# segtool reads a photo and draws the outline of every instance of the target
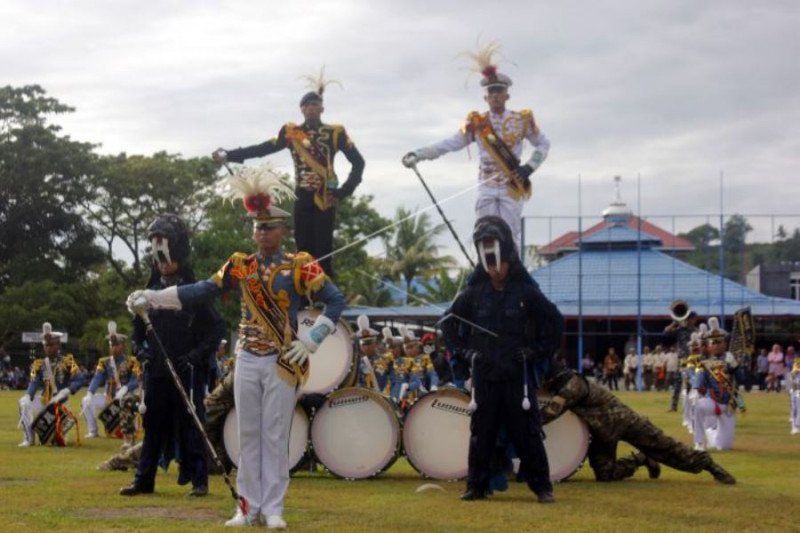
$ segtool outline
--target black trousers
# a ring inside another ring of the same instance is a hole
[[[477,410],[472,414],[467,487],[480,493],[488,491],[491,474],[491,462],[500,428],[504,426],[521,462],[520,469],[532,491],[538,494],[552,491],[552,484],[549,478],[549,467],[543,441],[541,418],[537,405],[535,391],[531,395],[531,408],[527,411],[522,409],[523,391],[521,378],[519,383],[508,381],[495,382],[480,380],[475,384]]]
[[[315,193],[303,190],[296,190],[297,197],[294,209],[294,235],[298,251],[304,251],[309,253],[315,258],[323,257],[331,253],[333,246],[333,235],[335,219],[335,208],[332,207],[322,212],[314,203],[313,197]],[[328,257],[320,261],[320,265],[329,277],[334,278],[334,273],[332,267],[332,258]]]
[[[162,453],[169,457],[173,455],[172,450],[167,447],[177,445],[176,451],[180,462],[180,473],[179,480],[186,482],[191,481],[194,487],[208,485],[208,473],[203,438],[197,429],[171,377],[153,377],[146,380],[145,404],[147,408],[143,419],[144,435],[141,455],[137,469],[135,481],[140,487],[151,490],[154,486],[156,473]],[[203,422],[205,418],[205,410],[203,400],[205,378],[195,380],[194,395],[194,404],[199,419]],[[190,390],[188,376],[182,381],[188,395]]]

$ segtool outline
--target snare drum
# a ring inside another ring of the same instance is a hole
[[[294,410],[289,437],[289,467],[290,471],[296,468],[306,453],[308,441],[309,420],[305,411],[300,405],[296,405]],[[236,408],[234,407],[228,413],[225,420],[223,431],[223,438],[225,450],[230,460],[234,465],[238,466],[240,449],[238,429],[238,422]]]
[[[120,418],[122,408],[120,400],[114,399],[100,411],[98,417],[103,424],[105,431],[107,435],[113,435],[119,427],[121,419]]]
[[[352,341],[352,332],[345,321],[339,320],[336,325],[336,330],[327,336],[317,350],[309,356],[309,373],[306,383],[301,386],[299,391],[301,395],[317,394],[327,394],[341,387],[348,387],[353,385],[357,376],[358,367]],[[319,310],[303,310],[298,313],[298,336],[305,337],[319,314]]]
[[[403,427],[403,442],[404,452],[410,464],[425,477],[449,481],[464,478],[468,471],[468,459],[471,413],[468,407],[471,397],[461,389],[446,387],[421,396],[412,406],[405,416]]]
[[[398,457],[401,443],[401,423],[394,406],[388,398],[370,389],[354,387],[339,390],[330,394],[322,406],[316,412],[311,423],[311,442],[314,453],[321,463],[334,475],[348,479],[361,479],[374,476],[388,469]]]
[[[32,428],[38,437],[42,445],[50,444],[52,442],[60,446],[66,445],[63,438],[76,423],[76,417],[62,404],[49,404],[33,419]],[[60,425],[60,436],[58,433],[58,429],[57,424]]]
[[[570,411],[565,411],[560,417],[543,426],[545,437],[544,443],[549,465],[551,481],[562,481],[568,479],[582,466],[588,450],[590,439],[588,425],[576,415]],[[550,400],[551,396],[544,394],[538,394],[538,402],[540,408]]]

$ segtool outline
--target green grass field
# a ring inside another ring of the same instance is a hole
[[[625,482],[606,484],[596,483],[587,464],[570,480],[555,486],[556,505],[540,506],[524,485],[513,483],[508,491],[483,502],[460,502],[463,483],[440,483],[444,491],[414,492],[425,481],[402,459],[378,479],[355,482],[342,481],[323,473],[294,475],[287,498],[285,517],[293,531],[594,531],[800,531],[800,436],[789,436],[787,395],[755,393],[747,395],[748,413],[739,417],[734,451],[713,453],[716,460],[738,478],[737,486],[720,486],[706,473],[693,476],[664,467],[661,479],[649,480],[644,469]],[[223,531],[223,522],[233,514],[234,504],[220,477],[212,477],[209,497],[200,500],[185,498],[186,488],[176,486],[176,468],[158,475],[156,494],[131,498],[118,497],[117,490],[132,481],[132,473],[96,471],[95,466],[115,452],[121,441],[102,438],[84,442],[81,447],[54,448],[48,447],[17,448],[21,433],[16,427],[18,392],[1,392],[0,397],[0,531]],[[668,402],[666,393],[619,393],[623,400],[651,419],[671,435],[688,444],[691,438],[680,425],[679,415],[664,412]],[[627,447],[620,446],[620,454],[629,452]]]

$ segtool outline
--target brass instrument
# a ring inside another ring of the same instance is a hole
[[[733,318],[733,324],[731,337],[729,351],[739,358],[744,354],[752,357],[755,351],[755,343],[756,335],[755,322],[749,306],[736,311]]]
[[[691,313],[690,307],[687,301],[682,299],[675,299],[670,305],[670,315],[673,320],[683,325],[689,317]]]

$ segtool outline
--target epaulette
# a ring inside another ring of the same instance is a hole
[[[139,379],[142,373],[141,366],[137,358],[131,355],[127,357],[127,362],[131,373],[135,375]]]
[[[482,113],[475,111],[471,111],[467,116],[461,133],[465,135],[467,134],[474,135],[478,128],[486,121],[486,117]]]
[[[105,369],[107,363],[108,357],[103,357],[98,360],[97,368],[96,366],[96,372],[103,372]]]
[[[64,366],[70,371],[70,375],[76,373],[80,371],[80,368],[76,362],[73,354],[69,353],[64,356],[63,361]]]
[[[306,252],[298,252],[294,257],[292,261],[293,278],[295,289],[299,294],[307,296],[319,290],[324,284],[326,280],[326,275],[319,262]]]
[[[538,135],[539,134],[539,130],[538,126],[535,121],[533,113],[531,109],[524,109],[519,111],[523,121],[524,127],[524,134],[522,135],[527,135],[529,126],[531,127],[534,133]]]
[[[247,266],[255,258],[255,254],[248,254],[241,252],[234,252],[218,271],[210,278],[213,283],[222,289],[226,274],[230,274],[234,279],[243,279],[248,274]]]

